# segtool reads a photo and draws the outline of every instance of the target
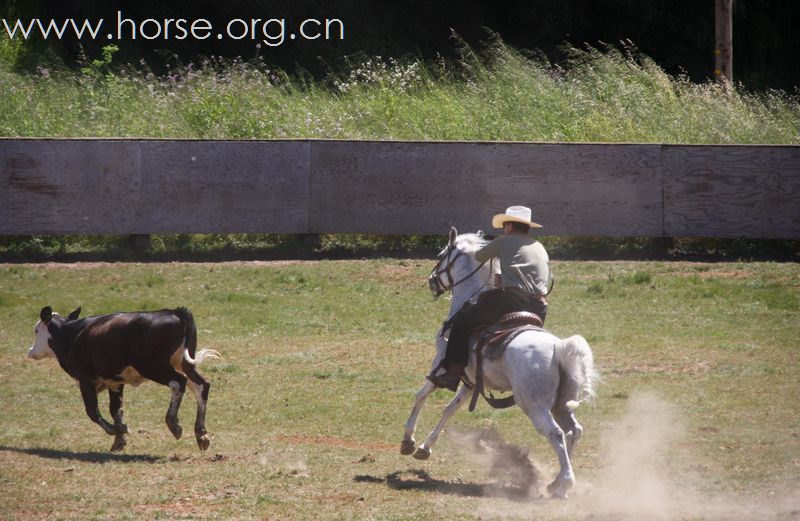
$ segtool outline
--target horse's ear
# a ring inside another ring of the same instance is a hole
[[[52,318],[52,309],[50,306],[46,306],[41,310],[40,314],[40,318],[42,322],[46,325],[49,324],[49,323]]]
[[[455,227],[451,227],[449,234],[449,245],[453,245],[458,234],[456,229]]]
[[[76,320],[79,316],[81,309],[80,305],[73,311],[68,315],[67,319],[70,320]]]

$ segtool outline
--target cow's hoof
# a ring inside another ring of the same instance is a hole
[[[197,438],[197,444],[201,451],[204,451],[208,449],[210,445],[210,440],[206,434],[203,435]]]
[[[420,446],[413,455],[414,458],[420,460],[426,460],[430,458],[432,452],[431,449]]]
[[[124,435],[118,435],[115,439],[111,447],[111,452],[118,452],[122,450],[126,446],[127,442]]]
[[[176,439],[180,439],[182,435],[182,427],[177,423],[167,423],[167,425],[170,431]]]
[[[409,455],[413,454],[416,448],[415,439],[410,439],[406,440],[404,439],[401,444],[400,451],[401,455]]]

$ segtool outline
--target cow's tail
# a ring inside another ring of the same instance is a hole
[[[175,312],[184,326],[184,337],[183,344],[185,348],[183,355],[184,360],[190,364],[195,365],[199,365],[209,358],[223,359],[219,352],[213,349],[202,349],[196,353],[197,343],[197,332],[192,313],[186,308],[176,308]]]
[[[555,354],[563,375],[570,380],[571,385],[563,390],[571,389],[566,392],[567,396],[561,396],[561,387],[556,401],[564,401],[568,409],[573,410],[578,407],[581,402],[593,400],[596,394],[595,387],[600,377],[594,367],[593,354],[586,340],[581,335],[575,335],[557,343]]]

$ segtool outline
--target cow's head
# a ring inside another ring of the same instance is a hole
[[[53,335],[56,334],[65,320],[56,313],[52,311],[51,307],[47,306],[40,311],[40,319],[35,323],[34,332],[35,337],[34,342],[28,352],[28,357],[37,360],[49,357],[56,357],[55,353],[52,348],[53,340]],[[67,320],[74,320],[78,318],[80,311],[80,307],[68,315]]]

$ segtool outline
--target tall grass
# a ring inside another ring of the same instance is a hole
[[[207,60],[200,65],[175,66],[164,76],[129,66],[111,69],[110,54],[79,71],[39,68],[37,73],[17,74],[0,60],[0,136],[234,138],[332,138],[355,139],[581,141],[691,143],[800,143],[800,100],[779,91],[752,93],[708,83],[700,84],[666,74],[655,62],[631,49],[573,50],[566,63],[554,65],[509,47],[497,40],[478,52],[464,47],[460,63],[366,58],[352,62],[340,72],[320,81],[271,69],[262,62]]]

